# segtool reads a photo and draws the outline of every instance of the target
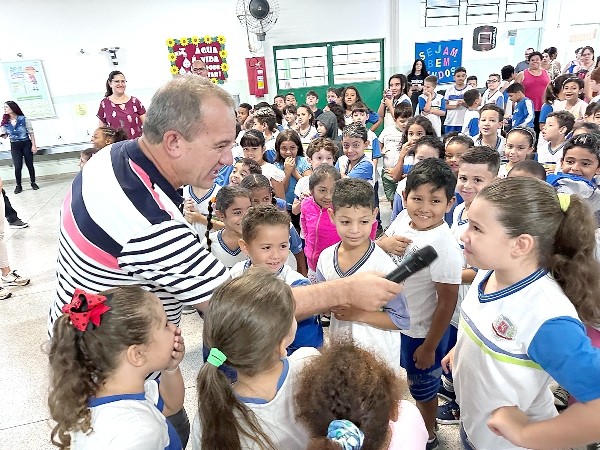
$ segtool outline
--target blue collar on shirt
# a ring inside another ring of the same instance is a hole
[[[223,230],[218,230],[217,235],[218,241],[222,248],[229,254],[233,256],[236,256],[240,254],[241,250],[240,246],[237,249],[233,250],[229,248],[225,242],[222,237],[222,234]]]
[[[123,400],[139,400],[137,401],[145,400],[145,392],[140,393],[124,394],[120,394],[103,397],[95,398],[90,398],[88,402],[88,407],[96,407],[101,405]]]
[[[287,358],[283,358],[281,361],[283,362],[283,369],[281,374],[278,380],[276,388],[276,393],[280,390],[287,377],[289,370],[289,362]],[[240,396],[236,394],[239,400],[245,403],[258,404],[266,404],[270,402],[262,398],[246,397]]]
[[[478,286],[478,296],[480,304],[502,299],[509,296],[521,290],[547,275],[548,271],[545,269],[539,269],[525,278],[512,285],[495,292],[486,294],[484,292],[485,285],[489,279],[493,271],[488,272]]]
[[[192,186],[190,186],[189,190],[191,199],[195,200],[193,201],[199,204],[210,198],[215,189],[217,185],[215,182],[212,187],[201,197],[198,197],[194,192]]]
[[[337,244],[334,250],[334,268],[339,277],[346,277],[351,275],[357,272],[373,253],[375,249],[375,244],[372,240],[369,247],[365,253],[347,272],[343,272],[338,263],[338,252],[341,242]]]

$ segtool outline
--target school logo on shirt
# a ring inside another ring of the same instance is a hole
[[[493,322],[492,327],[496,335],[496,337],[500,339],[511,340],[515,337],[517,331],[515,326],[510,319],[504,316],[505,315],[501,315]]]

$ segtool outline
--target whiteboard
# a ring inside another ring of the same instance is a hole
[[[38,119],[43,118],[56,117],[56,115],[48,87],[43,67],[40,60],[22,60],[13,62],[2,62],[3,70],[11,97],[3,101],[11,100],[15,101],[20,107],[29,119]]]

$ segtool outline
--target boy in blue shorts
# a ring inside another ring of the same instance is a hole
[[[391,257],[371,240],[370,236],[377,211],[373,201],[373,188],[368,182],[358,179],[347,178],[335,182],[331,207],[328,211],[331,221],[335,226],[341,241],[323,250],[318,258],[316,278],[318,282],[327,281],[347,277],[360,272],[372,270],[384,273],[391,273],[397,267]],[[350,337],[359,345],[371,351],[395,370],[399,369],[400,337],[399,329],[406,329],[411,324],[404,295],[399,295],[390,301],[381,311],[371,312],[348,306],[342,306],[333,310],[334,315],[331,319],[330,330],[330,339]]]
[[[456,178],[447,164],[438,158],[430,158],[421,161],[415,165],[407,177],[406,187],[404,192],[405,212],[400,214],[385,232],[387,237],[398,236],[408,243],[404,253],[405,257],[430,244],[436,250],[438,257],[430,266],[414,274],[405,281],[404,290],[409,309],[410,329],[402,330],[401,349],[401,365],[406,369],[409,389],[422,415],[429,434],[428,450],[438,448],[438,440],[434,431],[437,411],[437,396],[442,374],[441,364],[448,337],[445,333],[450,323],[457,301],[458,291],[462,278],[463,255],[458,243],[444,219],[444,215],[453,206],[456,183]],[[391,255],[398,266],[404,257]]]

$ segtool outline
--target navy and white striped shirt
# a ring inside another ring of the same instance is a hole
[[[49,333],[52,334],[52,324],[62,314],[61,307],[70,301],[75,289],[80,288],[94,293],[121,285],[140,285],[156,294],[162,302],[169,320],[178,326],[183,304],[193,305],[209,300],[213,290],[229,278],[228,270],[201,245],[199,238],[180,211],[183,199],[142,152],[136,140],[116,143],[98,153],[75,178],[62,206],[57,267],[57,294],[49,314]]]

